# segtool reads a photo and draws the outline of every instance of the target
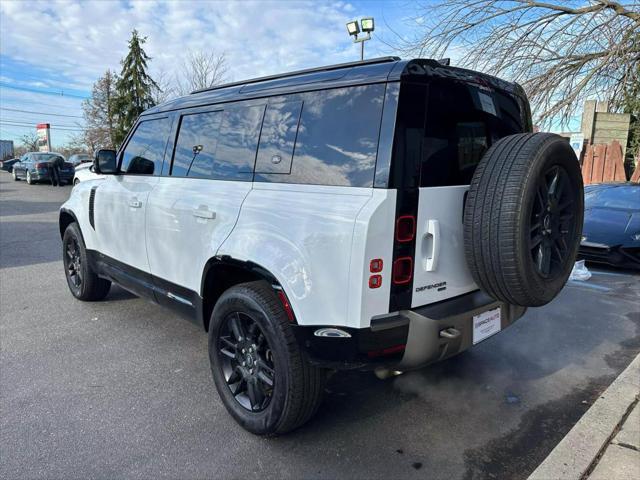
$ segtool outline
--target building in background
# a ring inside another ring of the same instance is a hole
[[[0,140],[0,161],[11,159],[14,157],[14,144],[12,140]]]

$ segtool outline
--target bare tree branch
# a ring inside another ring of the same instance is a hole
[[[189,51],[176,77],[176,89],[179,95],[185,95],[193,91],[208,88],[225,82],[227,78],[228,68],[225,53],[217,55],[213,52],[197,51]]]
[[[437,3],[429,2],[419,8],[418,12],[423,21],[419,35],[409,41],[394,45],[405,54],[441,58],[445,56],[461,57],[460,65],[479,70],[520,83],[525,89],[532,104],[535,121],[547,126],[557,120],[566,125],[587,98],[608,99],[615,105],[616,96],[629,90],[629,85],[640,81],[637,65],[640,61],[640,3],[620,2],[605,0],[570,1],[502,0],[444,0]]]

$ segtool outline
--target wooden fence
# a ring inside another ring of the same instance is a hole
[[[582,172],[584,184],[611,182],[622,182],[626,181],[626,176],[625,172],[621,145],[617,140],[613,140],[610,144],[605,144],[587,145],[582,166]],[[633,176],[636,177],[637,168]]]

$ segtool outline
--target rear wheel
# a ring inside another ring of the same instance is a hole
[[[30,171],[28,170],[27,169],[26,176],[26,180],[29,185],[33,185],[33,182]]]
[[[321,402],[326,372],[309,364],[299,348],[286,314],[272,288],[267,282],[259,281],[237,285],[226,291],[218,301],[212,314],[209,330],[209,355],[215,385],[226,408],[238,423],[250,432],[261,435],[275,435],[291,431],[304,423],[314,414]]]
[[[88,261],[86,249],[80,230],[77,223],[73,222],[66,228],[63,238],[63,261],[67,282],[70,290],[74,297],[84,301],[95,301],[104,299],[108,293],[111,285],[110,281],[99,277],[92,269]]]
[[[580,242],[583,217],[583,184],[579,164],[568,142],[557,135],[546,133],[512,135],[501,139],[492,146],[483,157],[474,174],[465,206],[464,223],[465,251],[469,268],[476,283],[494,298],[512,304],[524,306],[539,306],[550,302],[562,289],[572,269]]]
[[[17,175],[15,170],[12,170],[12,176],[14,181],[18,181],[19,179]]]

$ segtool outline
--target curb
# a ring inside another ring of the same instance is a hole
[[[547,457],[528,478],[528,480],[547,480],[551,479],[574,480],[579,480],[588,474],[601,453],[607,446],[622,420],[626,417],[633,405],[637,402],[640,390],[640,356],[639,354],[605,391]]]

